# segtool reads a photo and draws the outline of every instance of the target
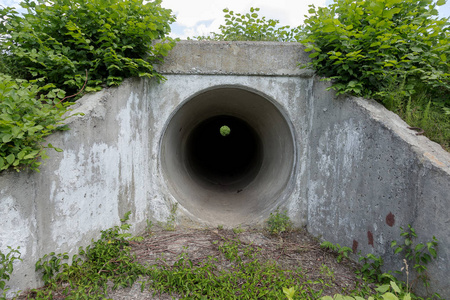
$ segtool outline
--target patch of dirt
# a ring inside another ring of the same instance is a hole
[[[211,257],[218,258],[216,263],[219,270],[228,270],[231,266],[230,261],[225,258],[219,247],[230,241],[239,241],[239,252],[251,248],[257,250],[256,258],[262,262],[273,262],[284,269],[295,270],[300,270],[311,280],[322,280],[328,285],[323,285],[324,291],[323,295],[332,295],[336,293],[341,293],[345,290],[350,291],[356,288],[359,280],[355,275],[356,263],[346,260],[340,263],[336,262],[336,255],[322,249],[317,241],[304,230],[297,230],[277,236],[272,236],[264,231],[250,229],[237,234],[232,230],[204,229],[206,230],[178,228],[174,231],[164,231],[158,228],[141,242],[132,243],[132,251],[140,263],[151,265],[163,265],[171,266],[183,255],[187,254],[195,266]],[[113,290],[109,292],[109,297],[115,300],[136,299],[151,300],[180,299],[177,295],[158,294],[153,297],[153,292],[146,289],[141,293],[140,283],[135,283],[132,288]]]

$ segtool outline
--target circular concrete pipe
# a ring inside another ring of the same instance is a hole
[[[266,218],[271,211],[284,202],[289,196],[293,187],[292,179],[296,161],[294,137],[288,120],[277,106],[266,97],[240,87],[220,87],[201,92],[186,101],[174,112],[166,127],[161,142],[161,167],[170,193],[190,214],[199,220],[214,225],[230,225],[257,223]],[[220,131],[223,126],[229,127],[229,133]]]

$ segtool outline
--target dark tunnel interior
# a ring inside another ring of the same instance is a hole
[[[244,121],[236,117],[227,115],[220,115],[206,119],[194,128],[188,138],[187,143],[187,155],[188,163],[192,171],[199,177],[211,183],[224,186],[235,184],[250,176],[254,176],[258,171],[261,165],[262,151],[261,142],[256,132]],[[221,126],[228,126],[231,130],[229,135],[223,136],[220,132]]]

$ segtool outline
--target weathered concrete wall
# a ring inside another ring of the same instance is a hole
[[[450,283],[446,278],[450,268],[450,226],[450,154],[446,152],[437,144],[422,136],[417,136],[398,116],[371,100],[348,97],[336,98],[331,94],[323,96],[313,95],[315,100],[310,108],[312,123],[311,130],[307,139],[309,144],[308,208],[308,230],[326,240],[353,248],[357,252],[378,254],[384,258],[386,269],[393,270],[400,270],[402,262],[390,246],[392,240],[403,241],[400,237],[400,227],[407,228],[409,223],[415,229],[418,236],[417,242],[429,242],[434,235],[439,240],[438,259],[432,262],[428,267],[432,288],[446,298],[450,297]],[[325,85],[317,82],[318,86],[313,90],[322,92]]]
[[[90,244],[92,238],[98,238],[101,230],[117,225],[125,212],[132,210],[131,221],[140,229],[145,221],[153,215],[164,217],[167,213],[166,204],[160,199],[154,199],[155,188],[147,181],[150,170],[148,166],[152,156],[152,141],[158,139],[150,133],[155,119],[146,96],[149,87],[144,81],[130,80],[119,88],[106,90],[85,97],[81,100],[79,110],[85,113],[84,117],[78,116],[71,119],[70,124],[71,131],[57,133],[50,137],[48,141],[65,149],[62,153],[50,153],[51,159],[45,161],[40,173],[24,172],[4,172],[0,174],[0,250],[5,251],[7,245],[15,247],[19,246],[24,261],[15,265],[15,270],[10,283],[14,290],[37,286],[41,283],[34,271],[34,263],[45,254],[52,252],[69,252],[75,254],[78,247]]]
[[[286,207],[297,225],[306,225],[310,232],[325,239],[369,253],[382,254],[388,266],[399,266],[389,247],[391,241],[399,238],[400,226],[413,225],[421,239],[430,239],[434,234],[439,240],[439,259],[429,266],[433,289],[445,297],[450,297],[450,287],[445,279],[450,270],[450,241],[449,212],[450,154],[424,137],[415,135],[398,117],[371,101],[349,97],[335,97],[310,71],[297,69],[296,63],[307,61],[307,56],[297,44],[226,42],[181,42],[160,69],[168,79],[160,84],[150,80],[130,79],[118,88],[108,89],[80,99],[75,110],[86,114],[69,119],[70,131],[56,133],[48,141],[64,149],[63,153],[52,153],[41,169],[41,173],[20,172],[4,172],[0,174],[0,250],[4,251],[7,246],[20,247],[24,262],[15,265],[15,272],[9,284],[14,290],[37,286],[41,283],[34,271],[34,262],[51,251],[75,253],[79,246],[86,245],[102,230],[116,225],[125,212],[132,210],[131,220],[135,232],[142,230],[147,219],[164,222],[169,215],[172,203],[179,202],[179,221],[214,224],[213,207],[206,211],[191,207],[186,199],[179,199],[164,166],[164,135],[174,116],[187,103],[205,93],[226,89],[254,94],[274,107],[285,120],[295,144],[294,150],[284,155],[292,155],[293,166],[289,180],[282,183],[284,191],[275,199],[265,199],[248,207],[254,211],[247,219],[218,215],[229,227],[241,223],[260,224],[276,206]],[[273,166],[274,156],[270,146],[267,166]],[[229,206],[239,202],[239,196],[233,196],[232,201],[222,200]],[[266,128],[255,120],[255,126],[265,132]],[[261,172],[277,172],[263,168]],[[184,155],[175,151],[173,156]]]

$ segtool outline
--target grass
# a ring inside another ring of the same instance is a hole
[[[447,108],[450,104],[450,99],[446,94],[437,92],[434,96],[429,96],[425,90],[420,90],[417,94],[407,97],[402,94],[402,87],[398,88],[393,88],[385,95],[382,101],[385,107],[397,114],[411,127],[416,127],[419,132],[423,130],[423,135],[442,146],[444,150],[450,152],[450,110]]]

